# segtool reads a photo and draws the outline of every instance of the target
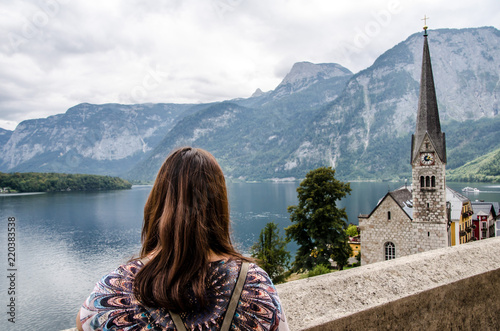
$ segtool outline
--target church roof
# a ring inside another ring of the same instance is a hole
[[[375,208],[374,208],[369,215],[361,214],[357,218],[369,218],[387,197],[391,197],[408,216],[411,219],[413,219],[413,211],[412,188],[411,186],[404,186],[389,192],[381,199],[380,199]],[[451,220],[458,220],[462,211],[462,206],[470,201],[467,197],[452,189],[446,186],[446,199],[451,205]],[[475,211],[474,204],[480,204],[487,205],[491,208],[493,203],[499,204],[496,202],[473,202],[473,211]]]
[[[412,206],[412,195],[411,191],[406,188],[401,188],[390,192],[389,193],[402,209],[406,208],[404,207]]]
[[[415,133],[412,137],[412,141],[411,164],[418,156],[418,151],[427,133],[441,161],[446,164],[446,156],[445,135],[441,131],[437,101],[434,83],[427,34],[424,35],[424,41],[421,78],[420,87],[420,94],[419,99]]]
[[[394,200],[403,210],[408,215],[410,219],[413,219],[413,210],[412,193],[408,188],[404,187],[401,188],[390,192],[389,193],[389,194]]]
[[[411,190],[405,186],[400,188],[393,191],[388,192],[382,199],[380,199],[375,208],[368,215],[364,214],[360,214],[357,218],[369,218],[376,210],[382,203],[385,199],[389,197],[393,199],[398,205],[407,215],[411,219],[413,219],[412,196]]]

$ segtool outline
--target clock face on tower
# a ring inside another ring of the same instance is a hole
[[[420,161],[422,165],[430,165],[434,164],[434,154],[432,153],[422,153],[420,157]]]

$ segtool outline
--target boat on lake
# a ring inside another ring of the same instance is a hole
[[[462,192],[470,193],[470,192],[474,193],[478,193],[481,191],[478,188],[466,187],[462,189]]]

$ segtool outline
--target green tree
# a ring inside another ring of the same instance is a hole
[[[355,257],[357,261],[356,264],[357,266],[361,265],[361,250],[359,250],[358,255],[357,253]]]
[[[333,258],[336,262],[339,258],[342,265],[346,239],[345,229],[347,225],[347,215],[344,208],[338,208],[336,203],[351,192],[350,185],[334,178],[335,170],[330,167],[323,167],[310,171],[297,189],[298,197],[298,205],[287,207],[293,224],[286,228],[287,239],[296,241],[299,246],[293,266],[293,271],[312,270],[315,265],[322,264],[330,264],[329,259]]]
[[[359,235],[357,228],[357,226],[353,224],[349,224],[349,225],[346,230],[346,234],[351,237],[355,237]]]
[[[68,189],[77,191],[121,189],[130,189],[132,185],[127,181],[116,177],[92,175],[72,174],[42,173],[14,173],[8,174],[0,172],[0,187],[10,187],[15,190],[21,192],[47,192],[64,190]]]
[[[347,234],[345,234],[343,239],[339,239],[338,241],[338,245],[334,246],[333,249],[333,257],[337,265],[338,270],[343,270],[344,267],[348,265],[348,260],[352,253],[352,249],[350,245],[349,244],[349,238]]]
[[[259,265],[261,267],[267,272],[274,284],[284,282],[285,278],[284,274],[288,269],[289,266],[290,254],[286,249],[286,245],[288,244],[288,240],[282,238],[279,234],[279,230],[275,222],[269,222],[261,231],[259,237],[259,241],[254,244],[251,248],[252,257],[256,258]]]

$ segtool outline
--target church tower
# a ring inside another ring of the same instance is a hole
[[[415,132],[412,136],[411,155],[412,177],[413,222],[413,238],[415,242],[414,253],[440,248],[448,246],[446,198],[446,183],[445,178],[446,152],[445,135],[441,130],[430,56],[427,36],[427,26],[424,26],[424,40],[420,92]]]
[[[411,189],[405,186],[387,193],[378,203],[370,214],[360,214],[358,218],[361,231],[361,244],[362,250],[361,261],[362,265],[393,259],[449,246],[445,172],[446,162],[446,152],[445,135],[441,130],[428,43],[427,26],[425,26],[421,79],[415,132],[412,136],[411,151],[412,181]]]

